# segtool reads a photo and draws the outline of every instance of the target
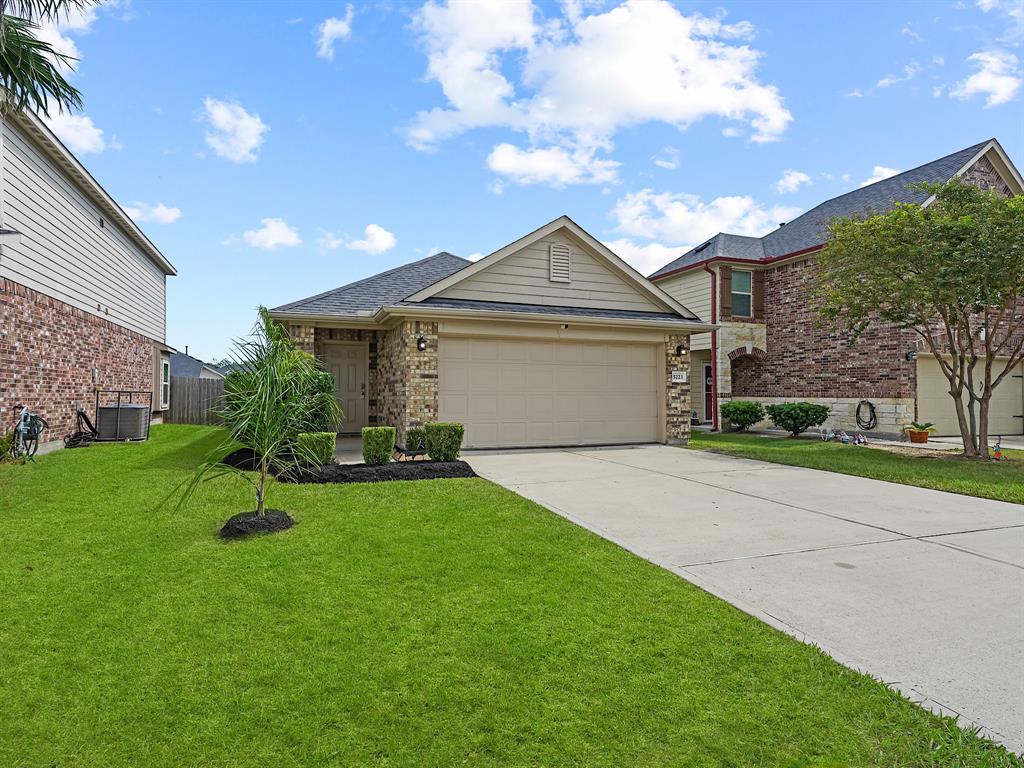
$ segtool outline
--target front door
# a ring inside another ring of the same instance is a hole
[[[334,388],[335,396],[342,410],[343,418],[338,430],[342,433],[356,433],[367,425],[367,400],[368,354],[367,346],[363,344],[328,344],[325,349],[325,365],[334,378]]]
[[[704,421],[708,422],[712,421],[713,404],[713,399],[712,395],[713,389],[712,366],[709,364],[705,364],[703,377],[704,381],[703,385],[704,391]]]

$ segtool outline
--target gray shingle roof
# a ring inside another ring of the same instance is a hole
[[[929,197],[921,192],[909,189],[909,185],[924,182],[940,183],[949,180],[991,140],[987,140],[905,172],[828,200],[761,238],[750,238],[733,235],[719,234],[706,243],[689,251],[652,274],[654,278],[715,256],[722,258],[751,261],[782,256],[823,244],[827,237],[826,226],[831,219],[869,212],[878,213],[891,209],[895,203],[922,203]],[[751,245],[750,240],[757,241],[758,246]]]
[[[617,319],[656,320],[682,322],[683,323],[700,320],[694,315],[687,317],[670,312],[631,311],[593,308],[557,306],[456,299],[444,299],[432,297],[420,302],[398,302],[397,306],[407,306],[411,308],[429,306],[440,308],[506,312],[551,314],[569,317],[583,317]]]
[[[369,315],[386,305],[392,305],[468,266],[472,262],[445,252],[425,258],[317,295],[274,308],[272,312],[318,315]]]
[[[199,378],[204,366],[216,371],[216,367],[205,363],[201,360],[193,357],[184,353],[177,352],[170,354],[170,371],[172,376],[178,377]]]

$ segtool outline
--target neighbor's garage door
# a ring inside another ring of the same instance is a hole
[[[459,421],[466,426],[466,447],[516,447],[650,442],[658,440],[658,382],[655,345],[645,344],[620,344],[556,341],[508,340],[444,337],[439,340],[439,416],[442,421]]]
[[[918,421],[935,423],[938,435],[959,435],[959,428],[953,400],[949,393],[949,384],[935,358],[922,356],[918,360]],[[989,430],[990,436],[1024,434],[1024,365],[1018,365],[1016,369],[1006,376],[993,393],[990,405]],[[1001,371],[1005,362],[994,366],[995,373]],[[979,367],[975,370],[980,370],[983,363],[979,361]]]

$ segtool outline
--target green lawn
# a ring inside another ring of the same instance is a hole
[[[887,688],[510,492],[480,479],[351,486],[274,486],[270,505],[293,511],[299,525],[284,534],[228,544],[216,539],[217,528],[229,515],[252,507],[247,488],[238,477],[207,483],[179,513],[160,503],[222,436],[212,428],[159,426],[148,445],[99,445],[42,457],[34,465],[0,467],[0,767],[99,766],[555,766],[1024,766],[1004,750],[912,705]]]
[[[713,434],[701,431],[693,431],[689,448],[719,452],[731,455],[777,463],[818,469],[987,498],[1024,503],[1024,451],[1005,451],[1011,460],[1000,462],[976,462],[964,460],[961,456],[938,453],[924,457],[901,455],[888,451],[805,438],[798,439],[750,434],[732,433]]]

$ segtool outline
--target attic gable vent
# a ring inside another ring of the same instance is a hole
[[[568,245],[560,243],[552,243],[549,248],[550,262],[550,271],[549,280],[555,282],[571,282],[571,251]]]

